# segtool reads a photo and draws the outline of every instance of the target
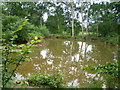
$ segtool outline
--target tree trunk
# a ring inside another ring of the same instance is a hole
[[[42,26],[42,17],[40,15],[40,26]]]
[[[86,41],[88,38],[88,12],[87,14],[87,22],[86,33]]]
[[[98,23],[97,25],[97,38],[98,36]]]
[[[84,32],[83,21],[83,13],[81,13],[81,17],[82,27],[82,39],[84,39]]]
[[[72,7],[72,37],[74,37],[74,13],[73,4]]]
[[[57,25],[58,23],[57,27],[58,31],[57,30],[58,34],[61,34],[60,23],[59,16],[57,15],[56,14],[57,18]]]
[[[88,5],[87,9],[88,7],[87,14],[87,18],[86,16],[87,21],[86,34],[86,41],[88,38],[88,32],[89,20],[89,15],[88,17],[89,9],[89,3],[86,5]]]

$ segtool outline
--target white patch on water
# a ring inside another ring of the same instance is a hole
[[[106,88],[106,85],[104,84],[103,83],[102,88]]]
[[[65,41],[64,43],[65,45],[69,45],[70,43],[70,41]]]
[[[68,83],[68,86],[75,86],[75,87],[79,86],[78,79],[76,79],[73,81]]]
[[[40,52],[40,56],[41,54],[44,60],[47,56],[47,53],[50,51],[47,49],[43,50]]]
[[[17,73],[16,74],[16,81],[19,80],[24,80],[25,79],[21,74]]]
[[[49,64],[52,64],[53,62],[53,60],[47,60],[48,65]]]

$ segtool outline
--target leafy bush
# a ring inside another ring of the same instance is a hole
[[[2,34],[2,38],[6,39],[7,42],[11,40],[9,39],[13,36],[12,31],[8,30],[6,32],[5,30]]]
[[[114,45],[118,44],[118,39],[117,41],[118,37],[108,37],[109,39],[105,41],[107,42]]]
[[[83,70],[87,69],[94,70],[98,70],[97,73],[100,74],[104,74],[104,73],[108,74],[112,76],[118,76],[118,64],[114,63],[116,64],[112,63],[108,63],[104,65],[94,66],[89,66],[83,69]]]
[[[12,78],[15,74],[16,69],[17,71],[18,66],[22,65],[21,64],[21,62],[29,61],[30,59],[30,58],[28,54],[30,53],[31,47],[35,46],[33,44],[37,42],[38,42],[38,40],[36,41],[31,41],[26,44],[24,44],[18,45],[14,43],[14,40],[19,37],[16,35],[16,32],[20,31],[25,24],[26,26],[26,23],[28,19],[25,19],[23,23],[21,25],[20,24],[16,30],[10,32],[14,35],[10,37],[10,39],[9,43],[6,43],[6,39],[4,38],[2,38],[3,43],[1,44],[5,46],[2,46],[3,49],[2,50],[2,81],[3,87],[7,87],[8,83],[12,80],[13,80]],[[9,69],[7,68],[11,66],[12,65],[14,66],[13,69]],[[13,54],[15,54],[15,56],[13,57],[9,57]]]
[[[68,37],[68,38],[72,36],[68,34],[51,34],[48,36],[55,37]]]
[[[30,41],[31,40],[35,38],[36,35],[38,38],[39,39],[43,39],[44,37],[42,34],[42,33],[36,31],[32,31],[34,32],[28,33],[28,37]]]
[[[38,28],[30,23],[28,21],[26,24],[22,29],[23,30],[18,31],[16,34],[18,35],[18,39],[15,41],[20,42],[27,42],[30,38],[31,40],[31,36],[27,33],[30,33],[35,32]],[[16,29],[14,28],[17,27],[20,23],[21,25],[21,21],[23,20],[16,22],[16,24],[14,24],[12,29]]]
[[[9,28],[11,28],[13,24],[14,24],[21,19],[17,16],[4,16],[2,19],[2,26],[3,24],[2,29],[3,32],[8,30],[12,30]]]
[[[27,24],[22,27],[20,27],[21,30],[15,33],[18,37],[15,41],[18,42],[23,42],[21,43],[29,41],[30,39],[34,39],[35,35],[36,36],[40,37],[44,35],[43,34],[47,36],[48,35],[48,31],[47,31],[46,27],[39,28],[36,26],[35,26],[28,22],[25,23]],[[20,26],[21,25],[24,20],[25,19],[22,19],[16,16],[5,16],[3,19],[3,35],[4,33],[3,37],[9,41],[9,39],[12,35],[12,33],[11,32],[17,29],[19,25]]]
[[[46,86],[50,88],[57,88],[61,86],[64,82],[63,79],[64,81],[64,77],[59,69],[56,69],[56,71],[54,75],[45,74],[41,73],[35,74],[30,76],[28,80],[27,78],[27,82],[28,82],[30,86],[33,86],[44,87],[42,86],[46,87]]]
[[[110,83],[113,83],[114,82],[115,85],[112,88],[115,86],[117,87],[119,87],[119,82],[117,82],[119,77],[119,72],[118,72],[118,64],[117,63],[108,63],[104,65],[98,65],[98,66],[88,66],[85,68],[83,70],[89,69],[93,71],[93,70],[97,70],[97,74],[104,74],[104,75],[108,75],[104,77],[105,79],[106,84],[108,84],[108,87],[111,87]],[[108,83],[109,83],[109,84]]]
[[[40,26],[42,27],[38,27],[40,28],[40,32],[46,37],[49,36],[49,31],[46,26]]]

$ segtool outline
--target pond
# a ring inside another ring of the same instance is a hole
[[[25,62],[21,65],[17,71],[17,79],[23,79],[27,77],[32,74],[39,73],[53,74],[55,70],[56,67],[59,67],[62,72],[66,77],[65,81],[69,84],[68,85],[76,86],[81,85],[86,85],[92,83],[94,77],[96,76],[95,71],[91,71],[89,70],[83,71],[82,69],[87,66],[89,65],[94,66],[105,64],[108,62],[117,62],[116,57],[117,59],[117,48],[115,47],[110,46],[106,45],[102,42],[82,42],[78,40],[62,39],[45,39],[42,46],[40,47],[35,47],[33,51],[30,55],[32,59],[30,62]],[[104,80],[103,76],[102,76],[98,74],[97,76],[100,78],[95,78],[100,80],[101,81]]]

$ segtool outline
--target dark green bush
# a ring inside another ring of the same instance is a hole
[[[21,19],[17,16],[6,16],[2,17],[2,26],[3,24],[2,29],[3,32],[9,30],[11,30],[12,25],[16,23],[16,22],[20,20]]]
[[[118,37],[107,37],[109,38],[105,41],[107,42],[114,45],[118,44]]]
[[[31,52],[31,48],[33,47],[35,43],[40,42],[40,40],[35,41],[33,40],[32,40],[29,42],[25,44],[22,44],[18,45],[14,43],[14,40],[17,40],[15,39],[19,37],[16,34],[16,32],[20,31],[22,28],[23,27],[25,26],[28,20],[29,19],[24,19],[24,20],[21,25],[19,25],[17,29],[13,31],[6,31],[5,34],[9,36],[5,37],[7,38],[11,41],[9,41],[9,44],[3,36],[1,45],[3,46],[2,49],[3,47],[2,52],[2,65],[1,63],[2,71],[2,86],[3,88],[6,87],[10,86],[11,87],[10,85],[13,83],[13,78],[15,77],[15,73],[17,69],[21,64],[22,62],[29,61],[31,60],[28,54]],[[15,66],[11,69],[7,68],[10,67],[11,65]],[[14,57],[11,57],[11,55],[13,55],[14,53]],[[11,34],[15,34],[13,35],[11,37]]]
[[[40,26],[42,27],[38,27],[40,28],[40,32],[46,37],[49,36],[49,31],[46,26]]]
[[[35,31],[37,27],[28,22],[27,22],[25,26],[23,27],[21,31],[17,32],[18,37],[19,38],[15,41],[20,42],[20,41],[25,42],[29,40],[29,39],[33,39],[30,37],[32,36],[28,34],[34,32],[35,32]],[[19,21],[18,23],[20,23]],[[40,32],[39,31],[39,33],[40,33]]]
[[[48,29],[47,31],[46,27],[38,28],[38,27],[31,24],[32,23],[27,22],[25,26],[20,28],[22,29],[21,30],[15,33],[18,37],[18,38],[14,41],[23,43],[29,41],[30,39],[34,39],[35,36],[40,37],[44,35],[47,36],[48,34]],[[11,32],[17,29],[19,25],[21,25],[23,21],[23,19],[18,18],[20,17],[14,16],[5,16],[3,19],[3,33],[4,33],[3,37],[9,41],[9,39],[12,35],[12,33]]]
[[[2,38],[6,39],[6,41],[10,41],[10,38],[13,36],[12,31],[8,30],[3,32],[2,33]]]
[[[90,69],[92,71],[97,70],[96,74],[101,74],[105,75],[104,78],[107,85],[108,83],[107,87],[111,87],[110,83],[113,83],[113,81],[115,85],[113,86],[119,87],[119,83],[117,82],[119,77],[118,66],[118,64],[116,63],[108,63],[104,65],[92,66],[88,66],[82,70]]]
[[[27,83],[28,82],[30,86],[44,87],[54,88],[58,88],[62,86],[63,83],[64,85],[64,81],[62,80],[64,80],[64,76],[63,75],[59,69],[57,69],[54,75],[44,74],[40,73],[32,75],[27,79]]]

